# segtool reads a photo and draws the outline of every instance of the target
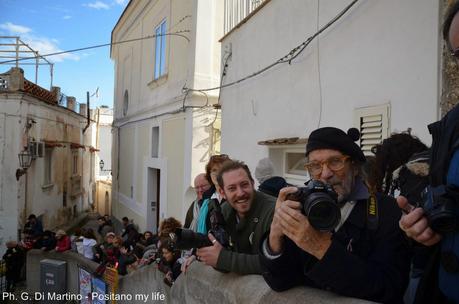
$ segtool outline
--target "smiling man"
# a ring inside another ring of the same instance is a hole
[[[302,206],[299,202],[286,199],[288,194],[296,192],[298,188],[290,187],[281,190],[276,204],[276,208],[269,236],[262,241],[261,263],[265,269],[262,274],[269,286],[276,291],[282,291],[298,285],[312,286],[332,291],[347,296],[361,298],[384,303],[402,303],[402,297],[408,280],[409,260],[408,249],[398,227],[398,220],[401,214],[393,198],[369,193],[360,175],[360,167],[366,160],[362,151],[355,141],[359,139],[359,131],[351,128],[347,133],[331,126],[315,130],[310,134],[306,148],[307,168],[312,179],[332,186],[337,195],[337,204],[341,212],[340,220],[332,231],[320,231],[312,226],[302,211]]]
[[[197,257],[204,263],[214,267],[219,270],[233,272],[241,274],[261,274],[261,268],[258,255],[260,246],[260,241],[263,236],[269,229],[273,215],[275,200],[274,198],[261,192],[256,191],[254,187],[254,181],[246,164],[242,162],[234,160],[229,160],[225,162],[220,170],[217,180],[220,187],[220,194],[227,200],[222,206],[222,213],[225,219],[225,229],[229,236],[230,240],[230,248],[223,248],[210,234],[209,236],[215,245],[203,248],[197,250]]]

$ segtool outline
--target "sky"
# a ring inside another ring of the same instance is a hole
[[[129,0],[4,0],[0,0],[0,36],[19,36],[21,40],[43,55],[63,51],[108,43],[111,39],[111,32],[127,4]],[[91,96],[90,103],[91,108],[104,105],[113,107],[114,65],[110,57],[110,46],[47,57],[50,62],[54,63],[53,86],[61,87],[61,92],[68,96],[75,96],[78,103],[86,103],[86,92],[89,91]],[[37,84],[47,89],[50,89],[50,68],[46,65],[40,65]],[[28,80],[35,82],[35,66],[23,65],[25,76]],[[0,67],[0,73],[7,72],[13,65],[2,63]],[[11,39],[0,38],[0,44],[11,43]],[[0,63],[10,59],[0,58]],[[22,62],[36,62],[31,60]]]

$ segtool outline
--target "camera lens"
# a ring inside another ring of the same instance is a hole
[[[316,193],[312,193],[308,198],[308,202],[304,204],[305,211],[305,215],[307,216],[310,223],[314,228],[320,231],[333,231],[338,224],[340,220],[341,216],[340,209],[335,202],[330,196],[325,193],[318,192]]]

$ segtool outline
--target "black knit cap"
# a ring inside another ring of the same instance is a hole
[[[346,133],[340,129],[333,127],[324,127],[314,130],[310,135],[306,147],[306,157],[311,152],[318,149],[330,149],[339,151],[346,155],[350,156],[354,160],[361,162],[365,162],[366,158],[361,149],[355,142],[360,138],[360,132],[355,128],[350,128]]]

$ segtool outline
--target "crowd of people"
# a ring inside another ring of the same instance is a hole
[[[72,250],[100,264],[95,273],[102,276],[107,266],[115,268],[123,275],[134,269],[155,263],[165,274],[165,284],[172,285],[179,275],[187,272],[191,264],[197,261],[223,272],[262,275],[267,284],[275,291],[283,291],[299,285],[312,286],[346,296],[386,303],[459,303],[459,242],[458,237],[459,191],[459,104],[441,120],[428,126],[432,137],[432,147],[428,147],[408,131],[394,134],[373,148],[374,157],[367,157],[356,143],[360,136],[358,129],[351,128],[347,132],[334,127],[318,128],[309,134],[305,150],[306,166],[310,180],[303,189],[288,184],[282,177],[275,176],[273,166],[269,159],[262,159],[254,172],[260,187],[255,190],[255,182],[247,165],[224,154],[211,156],[203,172],[195,177],[194,184],[196,199],[191,203],[182,228],[208,237],[207,242],[193,240],[195,245],[180,250],[179,242],[173,236],[182,225],[176,218],[162,220],[157,235],[147,230],[142,235],[128,218],[122,218],[124,230],[117,234],[109,217],[100,217],[97,234],[91,229],[78,229],[69,237],[63,229],[56,232],[46,231],[33,213],[24,228],[24,238],[21,243],[7,242],[8,250],[4,257],[8,264],[10,283],[9,288],[13,288],[25,251],[31,248],[60,252]],[[443,33],[453,56],[459,59],[459,2],[448,11]]]
[[[173,217],[162,220],[159,227],[159,232],[156,236],[150,230],[139,234],[137,226],[126,217],[122,218],[123,229],[117,234],[113,224],[108,215],[98,217],[98,227],[97,232],[90,228],[76,228],[73,234],[69,235],[62,229],[56,231],[44,230],[41,221],[32,213],[28,218],[23,230],[23,238],[20,242],[10,241],[6,243],[7,250],[3,257],[6,264],[6,271],[7,291],[13,291],[16,285],[24,277],[22,273],[25,265],[26,252],[31,249],[60,252],[71,251],[79,254],[99,264],[93,275],[102,277],[107,267],[115,268],[120,275],[124,275],[139,268],[154,263],[159,270],[165,273],[165,278],[164,282],[170,286],[180,274],[180,264],[177,260],[181,258],[181,251],[175,249],[173,244],[170,240],[169,234],[183,225]]]

